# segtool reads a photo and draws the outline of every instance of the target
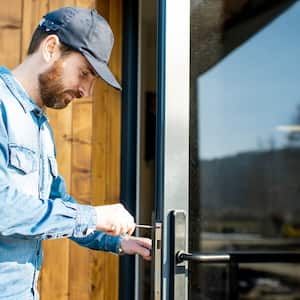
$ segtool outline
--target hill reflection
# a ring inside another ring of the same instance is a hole
[[[243,233],[258,233],[262,235],[273,236],[282,235],[282,226],[287,223],[295,224],[298,218],[300,211],[300,153],[299,148],[291,148],[280,149],[261,152],[256,151],[238,154],[233,156],[210,160],[200,160],[200,192],[201,208],[202,227],[203,231],[230,233],[234,232]]]

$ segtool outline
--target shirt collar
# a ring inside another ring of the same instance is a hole
[[[46,115],[44,110],[39,107],[31,98],[26,91],[22,86],[14,77],[10,71],[5,67],[0,67],[0,76],[3,80],[11,92],[15,97],[26,113],[31,112],[33,112],[36,116],[41,117],[43,116],[47,118],[47,115]]]

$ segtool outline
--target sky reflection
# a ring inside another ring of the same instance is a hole
[[[249,40],[209,71],[198,78],[198,96],[200,108],[199,125],[199,139],[200,143],[199,154],[201,159],[211,159],[234,155],[241,152],[254,151],[260,151],[284,148],[287,144],[287,132],[278,130],[278,126],[296,124],[297,107],[300,107],[299,79],[300,75],[300,4],[298,0],[297,3]]]

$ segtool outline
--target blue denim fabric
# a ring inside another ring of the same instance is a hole
[[[43,112],[32,100],[8,69],[0,66],[0,299],[13,300],[39,299],[36,287],[38,275],[42,261],[42,240],[54,239],[67,237],[80,244],[91,249],[117,252],[120,242],[120,237],[113,237],[95,230],[96,224],[96,212],[92,206],[77,204],[71,196],[67,194],[63,178],[58,174],[55,155],[55,148],[52,133],[47,117]]]

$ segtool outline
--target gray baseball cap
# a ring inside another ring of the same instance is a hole
[[[76,7],[65,7],[51,12],[44,16],[39,25],[41,29],[47,32],[55,34],[59,37],[60,41],[71,48],[81,53],[91,65],[97,74],[110,85],[117,89],[122,90],[120,85],[110,70],[108,64],[114,42],[114,38],[113,33],[109,25],[105,19],[97,13],[96,9],[88,9]]]

